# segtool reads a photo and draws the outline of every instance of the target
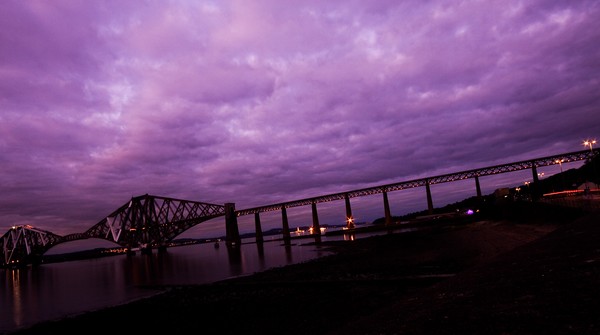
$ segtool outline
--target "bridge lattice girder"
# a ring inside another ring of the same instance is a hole
[[[0,258],[3,266],[23,264],[30,263],[37,258],[41,258],[44,253],[54,246],[61,243],[90,238],[98,238],[108,240],[123,246],[136,246],[144,243],[150,246],[157,246],[164,245],[186,230],[200,223],[225,214],[225,206],[219,205],[147,195],[132,198],[132,199],[98,223],[83,233],[76,233],[62,236],[27,225],[11,227],[0,239]]]
[[[145,244],[152,247],[164,245],[183,232],[195,225],[216,217],[225,215],[225,206],[154,196],[146,195],[134,198],[85,232],[61,236],[26,225],[13,227],[0,238],[0,258],[5,266],[15,262],[27,262],[36,257],[43,255],[48,249],[57,244],[80,239],[93,238],[105,239],[127,247]],[[325,202],[423,186],[520,170],[584,160],[593,158],[600,149],[580,151],[488,167],[378,186],[259,207],[236,211],[237,216],[277,210],[290,207],[309,205],[314,203]]]
[[[33,259],[42,255],[49,249],[61,241],[62,237],[48,231],[41,230],[28,225],[21,226],[15,226],[8,230],[0,239],[0,249],[2,260],[4,265],[28,262]]]
[[[240,216],[264,212],[279,210],[283,207],[287,208],[301,206],[310,205],[313,203],[319,203],[345,199],[346,197],[350,198],[406,189],[417,187],[466,179],[516,171],[532,168],[559,164],[590,159],[600,150],[596,149],[594,150],[585,150],[522,161],[458,172],[430,177],[406,181],[366,188],[298,200],[270,205],[239,210],[235,212]]]
[[[134,247],[139,245],[158,246],[165,245],[186,230],[200,223],[225,214],[225,207],[220,205],[147,195],[135,197],[85,232],[84,235],[90,238],[98,238],[105,239],[126,247]]]

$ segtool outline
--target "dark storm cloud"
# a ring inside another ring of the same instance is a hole
[[[3,190],[0,206],[0,219],[4,226],[27,223],[62,234],[86,229],[133,196],[147,193],[215,203],[235,202],[239,209],[440,173],[583,149],[581,140],[599,134],[598,114],[600,85],[600,9],[595,1],[402,1],[306,1],[293,6],[277,1],[199,1],[141,2],[6,1],[0,14],[0,180]]]

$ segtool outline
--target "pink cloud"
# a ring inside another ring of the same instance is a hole
[[[7,1],[0,15],[0,183],[7,186],[11,194],[0,201],[2,222],[18,221],[65,231],[100,219],[110,207],[133,195],[150,193],[209,202],[236,202],[240,208],[332,192],[435,173],[448,167],[468,169],[518,158],[580,149],[579,138],[598,134],[600,126],[588,120],[598,112],[599,13],[593,1],[567,2],[486,2],[308,1],[294,7],[279,1],[161,2],[131,2]]]

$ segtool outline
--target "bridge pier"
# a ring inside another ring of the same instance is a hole
[[[291,240],[291,236],[290,233],[288,220],[286,207],[282,206],[281,210],[282,216],[282,233],[285,244],[289,244]]]
[[[480,200],[482,196],[482,194],[479,180],[479,176],[477,175],[474,177],[476,186],[476,191],[477,199]]]
[[[261,213],[257,212],[255,214],[255,234],[256,242],[259,243],[263,242],[264,241],[262,229],[261,227],[260,214]]]
[[[312,232],[315,237],[315,242],[320,243],[321,241],[321,233],[319,220],[318,215],[316,202],[314,200],[311,204],[312,218]]]
[[[386,190],[383,190],[383,195],[384,209],[385,221],[385,225],[388,226],[392,224],[391,214],[389,202],[387,192]]]
[[[130,245],[127,245],[125,249],[125,252],[127,256],[134,256],[136,254],[135,251],[133,251]]]
[[[32,254],[28,256],[28,260],[24,263],[28,263],[31,264],[33,266],[37,266],[42,264],[42,257],[44,257],[40,254]]]
[[[241,254],[241,248],[237,247],[227,247],[227,252],[228,258],[230,265],[237,265],[241,264],[242,257]]]
[[[428,212],[430,215],[433,214],[433,205],[432,196],[430,188],[430,184],[428,179],[425,180],[426,192],[428,208]]]
[[[140,250],[141,254],[146,255],[151,255],[152,253],[152,248],[150,244],[140,245]]]
[[[226,242],[227,246],[235,246],[240,244],[241,242],[238,225],[237,218],[235,211],[235,203],[225,203],[226,238]]]
[[[532,166],[532,170],[533,182],[530,186],[530,191],[532,200],[538,200],[539,196],[538,191],[539,183],[539,179],[536,166],[534,161],[531,162]]]
[[[261,265],[265,266],[264,265],[264,258],[265,260],[264,253],[264,243],[256,243],[257,249],[258,258],[259,258]]]
[[[313,201],[311,204],[312,218],[312,224],[313,234],[320,235],[321,235],[320,226],[318,215],[316,202]]]
[[[351,206],[348,194],[346,193],[344,196],[345,201],[346,215],[347,228],[350,229],[354,228],[355,227],[354,218],[353,218]]]

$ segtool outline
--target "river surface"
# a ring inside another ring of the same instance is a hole
[[[0,335],[43,321],[57,319],[127,302],[152,295],[160,291],[149,287],[154,285],[205,284],[229,278],[251,274],[271,268],[302,262],[330,254],[326,249],[314,244],[314,237],[293,239],[291,245],[285,245],[280,240],[272,239],[258,245],[253,240],[243,240],[241,245],[234,249],[227,248],[222,241],[217,248],[213,242],[168,248],[166,252],[153,251],[152,255],[145,255],[138,252],[134,256],[120,255],[92,259],[45,264],[19,269],[0,269]],[[323,236],[322,241],[359,238],[373,235],[377,233],[355,235]]]

